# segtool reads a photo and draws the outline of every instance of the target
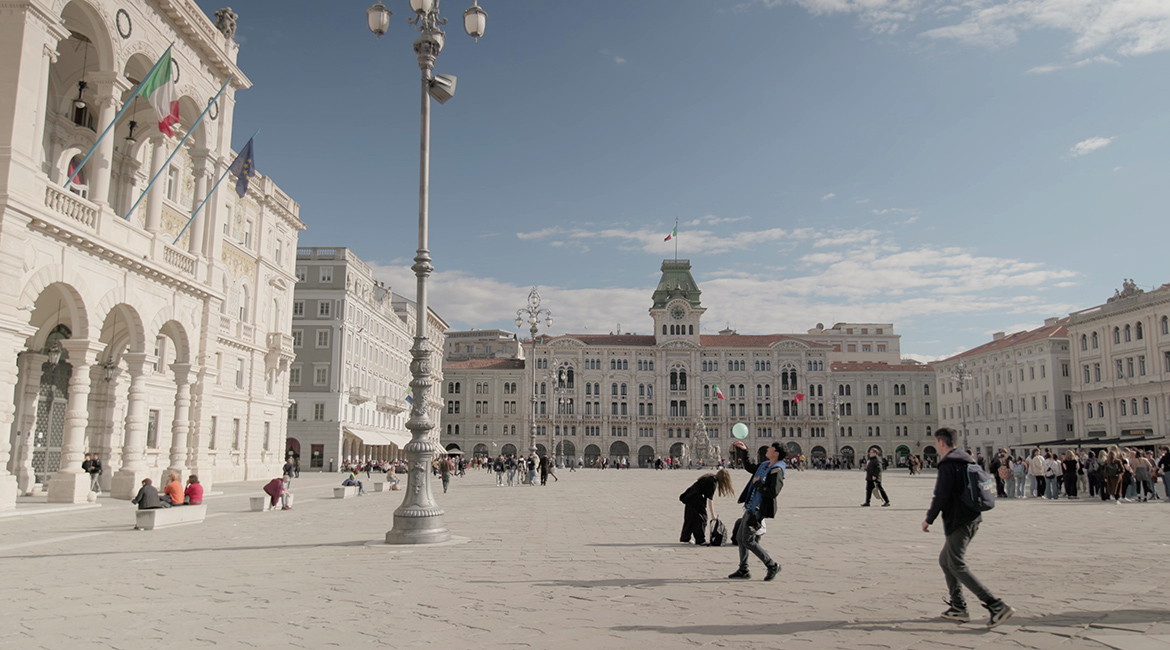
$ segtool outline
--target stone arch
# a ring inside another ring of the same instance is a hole
[[[515,445],[509,443],[504,445],[501,449],[501,453],[506,456],[515,456],[517,453],[517,449]]]
[[[174,363],[186,364],[191,362],[191,352],[188,331],[182,324],[177,321],[172,319],[167,321],[161,326],[153,331],[164,335],[172,341],[175,346],[174,358],[170,361]]]
[[[140,315],[133,307],[125,303],[119,303],[105,310],[101,317],[101,329],[98,335],[101,342],[107,344],[102,354],[104,361],[117,363],[123,353],[130,352],[145,352],[145,339]]]
[[[629,457],[629,446],[623,441],[614,441],[611,445],[609,451],[609,455],[611,459],[616,458]]]
[[[179,96],[180,114],[180,124],[185,126],[192,124],[206,107],[208,102],[214,93],[200,99],[202,92],[190,84],[186,84],[176,92]],[[212,121],[205,116],[195,128],[185,146],[194,149],[208,149],[213,140],[213,134],[211,130]]]
[[[639,448],[638,461],[640,467],[649,467],[656,457],[655,449],[649,445],[644,445]]]
[[[156,313],[145,330],[147,332],[163,332],[173,339],[183,352],[184,361],[180,361],[177,355],[174,361],[182,363],[190,363],[192,359],[192,352],[190,342],[190,333],[199,331],[198,325],[194,323],[185,321],[176,311],[172,305],[167,305]],[[164,331],[169,325],[170,331]]]
[[[96,53],[98,70],[108,72],[115,70],[120,46],[113,36],[116,30],[113,17],[103,8],[88,0],[55,0],[52,13],[61,17],[62,23],[67,30],[84,34],[92,43],[91,56]]]
[[[147,328],[138,309],[134,307],[124,287],[116,287],[104,295],[94,310],[95,320],[104,324],[115,309],[119,310],[119,315],[126,319],[130,332],[130,340],[127,349],[133,352],[146,352],[146,331],[158,331],[155,327]]]
[[[85,306],[83,296],[88,294],[88,289],[83,279],[79,276],[66,277],[62,265],[51,265],[41,269],[26,281],[19,303],[22,309],[29,309],[29,323],[39,327],[37,321],[55,318],[59,310],[63,317],[67,312],[73,339],[89,339],[91,334],[90,315]],[[61,302],[59,306],[41,304],[47,289],[56,285],[59,292]],[[30,344],[33,350],[42,345],[50,327],[46,331],[37,333]],[[51,313],[37,314],[41,309],[51,307]]]

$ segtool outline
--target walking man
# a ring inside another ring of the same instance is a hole
[[[502,453],[493,462],[492,467],[496,474],[496,486],[504,486],[505,461]],[[509,485],[511,485],[511,476],[509,476]]]
[[[734,450],[746,470],[753,475],[752,480],[747,484],[737,502],[744,504],[744,512],[735,534],[739,552],[739,567],[737,571],[729,575],[728,579],[750,579],[747,559],[749,550],[756,555],[766,566],[765,581],[772,581],[782,568],[759,544],[759,537],[765,532],[764,525],[766,519],[775,517],[778,495],[783,487],[784,468],[781,462],[787,455],[782,443],[776,441],[766,449],[766,458],[758,464],[751,463],[744,442],[737,440],[733,445]]]
[[[871,448],[869,452],[869,458],[866,467],[866,489],[865,502],[860,506],[868,508],[871,504],[871,497],[874,490],[878,490],[883,500],[883,507],[891,506],[888,496],[881,483],[882,465],[881,461],[878,457],[877,450]]]
[[[1033,455],[1029,462],[1029,472],[1033,477],[1035,481],[1036,498],[1046,498],[1045,462],[1045,458],[1041,455],[1040,450],[1037,448],[1033,450]]]
[[[1014,614],[1014,609],[996,597],[970,572],[965,559],[965,553],[981,522],[981,514],[967,507],[959,496],[966,487],[968,465],[975,462],[968,453],[954,448],[955,429],[943,427],[935,432],[936,447],[942,456],[939,461],[934,495],[922,527],[923,532],[929,532],[929,527],[941,512],[946,538],[939,559],[949,593],[948,608],[941,617],[966,623],[970,618],[962,588],[967,587],[991,613],[987,628],[995,628]]]
[[[102,472],[102,466],[98,454],[85,454],[85,460],[82,465],[82,470],[90,475],[91,483],[91,491],[100,495],[101,493],[99,478]]]

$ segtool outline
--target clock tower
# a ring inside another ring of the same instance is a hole
[[[654,331],[658,345],[663,345],[677,341],[690,343],[697,347],[700,343],[700,319],[705,310],[701,305],[699,289],[690,272],[691,268],[689,260],[664,260],[661,267],[662,275],[659,283],[653,295],[653,304],[649,312],[654,321]]]

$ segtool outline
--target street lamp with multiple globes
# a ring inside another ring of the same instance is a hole
[[[537,444],[536,405],[537,401],[536,392],[536,337],[541,319],[543,318],[546,327],[551,329],[553,322],[552,311],[541,307],[541,297],[536,287],[533,287],[529,294],[527,305],[517,311],[515,322],[517,328],[522,327],[525,322],[529,323],[532,343],[532,357],[528,363],[531,367],[531,383],[532,387],[530,409],[530,451],[535,454]]]
[[[401,505],[395,510],[393,528],[385,534],[387,544],[416,544],[444,542],[451,538],[443,510],[435,502],[429,481],[431,461],[437,448],[430,436],[434,426],[428,412],[432,387],[430,351],[427,336],[427,279],[434,269],[428,248],[430,133],[430,98],[443,104],[454,95],[455,76],[433,74],[435,61],[445,42],[445,33],[441,28],[448,20],[439,17],[439,0],[410,0],[410,8],[414,16],[407,19],[421,34],[413,46],[422,73],[419,208],[419,244],[413,267],[417,280],[416,325],[411,364],[413,404],[406,427],[412,432],[412,440],[404,447],[410,464],[405,496]],[[391,13],[380,0],[367,11],[368,27],[379,38],[388,31]],[[464,26],[468,34],[477,40],[484,32],[487,14],[473,1],[473,6],[464,12]]]
[[[962,442],[964,451],[968,449],[968,438],[966,416],[966,407],[965,403],[966,393],[965,386],[968,380],[972,377],[972,373],[967,367],[964,360],[959,360],[951,374],[952,379],[958,383],[958,389],[960,393],[960,412],[962,419]]]

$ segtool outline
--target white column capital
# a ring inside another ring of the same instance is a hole
[[[143,352],[137,353],[126,353],[122,355],[127,365],[131,378],[137,377],[150,374],[151,366],[157,362],[157,357]]]
[[[91,366],[95,364],[99,355],[106,347],[105,343],[86,340],[68,339],[62,339],[59,344],[69,353],[69,362],[74,366],[75,372],[78,367],[87,366]]]
[[[178,386],[190,385],[198,376],[198,369],[192,364],[173,363],[168,366],[174,374],[175,383]]]

